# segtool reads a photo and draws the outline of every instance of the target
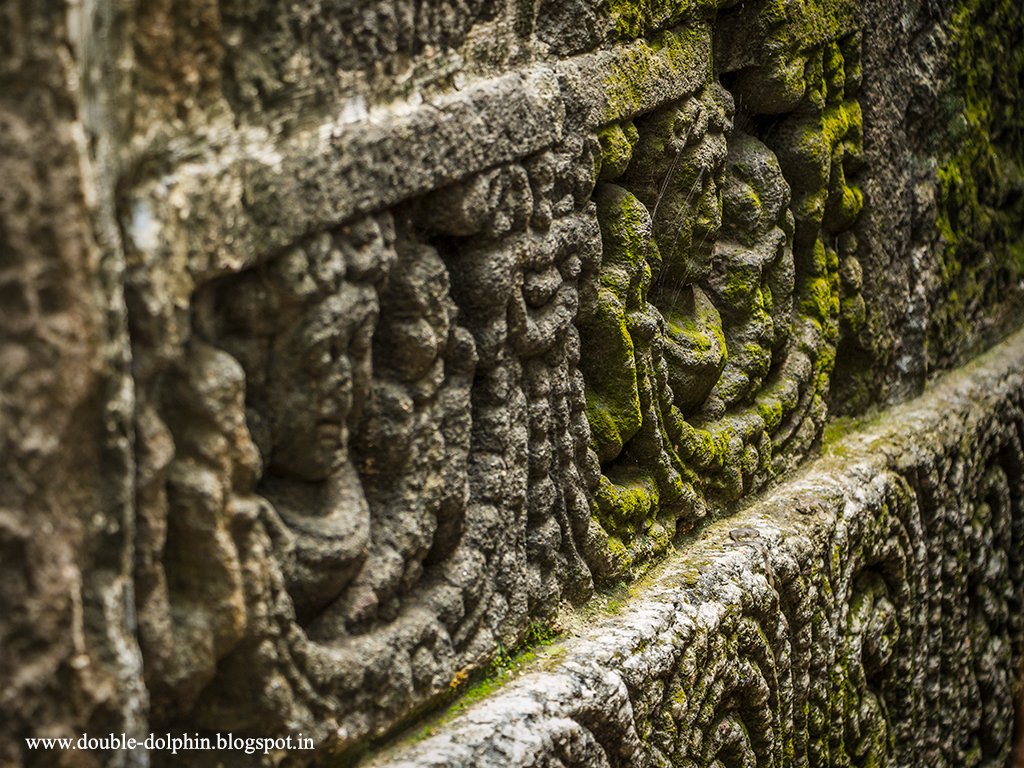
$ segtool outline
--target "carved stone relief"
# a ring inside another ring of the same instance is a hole
[[[155,724],[276,732],[304,722],[318,742],[346,757],[394,728],[411,712],[452,695],[474,670],[595,590],[638,576],[681,539],[798,464],[821,434],[840,329],[860,333],[865,313],[856,226],[862,205],[861,36],[849,2],[778,17],[774,3],[704,4],[688,13],[655,2],[586,10],[596,21],[562,46],[540,47],[559,15],[505,23],[496,5],[471,2],[449,10],[325,7],[322,29],[293,7],[255,33],[250,23],[262,13],[231,4],[222,19],[234,69],[223,69],[223,109],[234,110],[230,130],[209,112],[217,144],[208,163],[184,159],[169,173],[148,170],[123,192],[121,225],[127,241],[127,293],[137,401],[136,567],[140,637]],[[665,745],[665,755],[728,763],[765,750],[788,715],[777,700],[759,721],[748,701],[763,702],[763,687],[723,666],[732,698],[708,685],[722,726],[709,743]],[[889,612],[898,610],[895,583],[872,571],[862,577],[845,634],[865,722],[878,707],[884,651],[856,646],[861,627],[887,637]],[[792,664],[769,656],[755,630],[741,620],[691,661],[696,667],[740,654],[748,667]],[[502,49],[502,72],[473,68],[481,34],[500,27],[504,36],[537,35]],[[281,95],[308,70],[310,90],[297,95],[314,126],[289,120]],[[876,729],[850,721],[862,757],[885,753]],[[464,73],[420,78],[416,63],[435,54]],[[348,82],[356,95],[326,119],[321,101]],[[673,727],[681,734],[707,715],[678,705]],[[347,25],[368,32],[335,59],[325,40],[348,40]],[[312,36],[317,57],[283,55],[297,36]],[[191,158],[189,147],[155,141],[147,151]]]
[[[840,315],[839,268],[856,273],[856,240],[849,231],[862,205],[861,193],[846,178],[856,172],[860,141],[857,101],[859,37],[852,35],[799,52],[799,91],[781,111],[734,99],[711,74],[700,91],[647,113],[627,116],[598,130],[603,162],[595,199],[602,228],[603,250],[596,298],[584,293],[579,322],[585,346],[594,351],[583,362],[593,449],[603,469],[594,504],[609,555],[593,559],[597,577],[614,581],[665,548],[674,535],[691,528],[712,509],[734,501],[788,467],[808,449],[823,419]],[[731,78],[744,94],[753,75],[743,69]],[[848,313],[857,302],[848,289],[844,299]]]

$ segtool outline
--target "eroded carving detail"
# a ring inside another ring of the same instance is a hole
[[[856,242],[849,230],[862,204],[860,192],[845,180],[859,154],[859,108],[856,102],[858,38],[852,37],[799,51],[800,93],[780,117],[760,117],[757,104],[739,103],[744,126],[764,139],[733,126],[734,98],[713,78],[695,95],[599,129],[602,165],[596,198],[604,245],[595,304],[583,304],[579,322],[585,343],[595,351],[583,363],[594,452],[603,469],[594,504],[610,553],[593,564],[602,578],[617,579],[704,517],[708,508],[734,501],[788,466],[808,449],[823,420],[840,316],[839,251],[847,275],[857,275]],[[852,277],[844,285],[844,317],[857,315]],[[843,66],[847,57],[852,62],[849,79]]]
[[[445,58],[499,9],[470,1],[454,9],[449,29],[434,8],[414,35],[404,17],[370,37],[338,59],[361,95],[317,131],[287,124],[279,146],[251,129],[183,181],[148,178],[127,197],[123,224],[130,248],[129,300],[138,388],[138,609],[156,724],[186,722],[213,730],[274,731],[309,722],[318,741],[343,752],[383,733],[415,708],[446,695],[499,648],[513,647],[560,606],[654,563],[678,539],[800,461],[820,433],[839,332],[865,333],[855,224],[860,210],[860,39],[846,5],[826,18],[807,8],[781,19],[769,3],[732,4],[716,17],[711,2],[693,17],[656,3],[589,9],[600,23],[581,29],[574,59],[533,61],[492,80],[447,83],[443,73],[383,121],[360,100],[401,67],[411,79],[385,94],[391,99],[419,86],[412,71],[433,44]],[[900,580],[865,554],[863,569],[768,585],[754,614],[730,618],[656,691],[631,700],[663,759],[713,764],[832,750],[822,724],[835,714],[849,732],[849,760],[865,762],[891,753],[892,643],[908,643],[901,612],[909,610]],[[297,30],[270,25],[251,56],[268,67],[224,74],[241,124],[288,91],[290,73],[269,40],[288,40]],[[207,178],[219,190],[226,168],[246,178],[230,195],[229,244],[208,210],[188,210],[181,185]],[[850,700],[839,706],[790,676],[797,667],[834,682],[829,694]],[[329,56],[315,63],[318,93],[330,94]],[[322,35],[334,37],[352,9],[335,9]],[[195,223],[195,233],[162,247],[160,237]],[[390,55],[375,74],[363,65],[386,47]],[[251,17],[236,8],[223,24],[247,24]],[[506,35],[534,24],[518,12]],[[837,646],[829,660],[813,656],[824,641]],[[276,210],[275,183],[289,210]]]
[[[823,461],[801,488],[788,489],[741,514],[744,526],[700,539],[619,616],[566,648],[567,661],[536,672],[427,743],[407,746],[388,765],[469,765],[489,754],[517,751],[533,761],[554,754],[560,765],[830,765],[912,764],[922,758],[974,766],[1002,766],[1010,756],[1013,738],[1006,719],[1014,698],[1008,675],[1021,650],[1021,618],[1014,612],[1024,592],[1017,502],[1022,486],[1019,406],[1012,405],[1013,424],[982,416],[969,443],[979,454],[963,454],[963,435],[936,410],[928,412],[929,427],[891,425],[853,449],[864,464],[834,478]],[[901,430],[933,435],[934,445],[901,444]],[[943,410],[955,398],[948,389],[930,403]],[[529,737],[508,724],[530,720]],[[947,557],[934,557],[935,540],[942,540]],[[879,458],[879,445],[892,451],[892,459]],[[903,414],[912,421],[928,409]]]

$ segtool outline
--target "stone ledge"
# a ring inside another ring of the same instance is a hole
[[[313,231],[331,227],[362,212],[376,210],[456,180],[481,169],[527,155],[551,145],[561,137],[564,110],[554,72],[549,67],[539,66],[481,81],[432,103],[397,105],[368,112],[365,105],[345,108],[337,117],[285,139],[264,128],[238,130],[218,128],[191,142],[203,150],[190,146],[170,147],[172,171],[131,192],[131,218],[126,228],[133,247],[151,261],[159,260],[173,233],[179,235],[181,256],[196,275],[235,271]]]
[[[529,156],[561,141],[566,128],[592,130],[599,124],[629,116],[698,89],[710,75],[710,31],[705,23],[659,34],[653,43],[644,39],[558,62],[535,62],[509,73],[478,80],[429,102],[416,99],[374,107],[357,98],[341,105],[334,117],[285,137],[273,126],[239,128],[216,120],[200,134],[174,140],[156,151],[168,172],[131,190],[126,231],[131,246],[147,264],[168,260],[182,261],[197,278],[237,271],[307,235],[436,189],[485,169]]]
[[[1024,332],[1019,332],[971,364],[937,381],[922,397],[888,411],[872,425],[829,446],[825,455],[746,509],[707,528],[695,542],[665,562],[618,614],[602,619],[549,654],[544,669],[528,672],[422,741],[388,750],[371,760],[373,766],[626,765],[707,765],[718,756],[756,757],[756,765],[852,764],[1005,764],[1011,747],[1013,699],[1020,683],[1010,678],[1020,656],[1024,477],[1021,437],[1024,426]]]

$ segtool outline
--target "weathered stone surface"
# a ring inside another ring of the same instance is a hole
[[[863,185],[866,200],[882,203],[867,205],[856,229],[860,270],[841,280],[843,336],[837,367],[835,408],[855,414],[873,403],[901,398],[914,391],[931,372],[962,360],[1006,331],[1006,321],[1021,314],[1018,235],[1001,235],[1009,221],[1020,222],[1019,201],[1011,190],[1019,187],[1021,157],[1020,92],[1020,69],[1021,14],[1017,4],[997,2],[926,3],[914,20],[885,0],[864,3],[863,16],[875,21],[863,27],[864,51],[862,62],[864,124]],[[889,78],[870,76],[881,67],[901,72],[901,76]],[[864,309],[853,296],[858,292],[864,299]],[[973,53],[980,44],[987,54]]]
[[[1021,323],[1021,17],[1011,0],[801,0],[618,0],[521,3],[186,0],[59,5],[0,0],[0,39],[10,53],[0,72],[0,390],[0,638],[6,653],[0,668],[0,762],[52,765],[52,754],[26,752],[23,737],[101,730],[310,735],[321,759],[345,761],[457,692],[467,679],[600,590],[632,581],[693,535],[744,549],[747,525],[702,530],[796,468],[817,446],[830,411],[855,415],[918,392],[932,371],[956,365]],[[1019,605],[998,620],[951,613],[934,639],[906,597],[931,601],[969,577],[999,617],[1006,564],[956,564],[973,543],[948,494],[976,500],[977,535],[1006,535],[994,512],[1015,482],[1012,409],[999,429],[963,419],[906,448],[914,473],[894,459],[870,479],[856,456],[832,459],[833,481],[866,486],[846,517],[822,479],[822,513],[786,534],[762,530],[777,559],[742,577],[750,595],[729,598],[725,575],[704,587],[663,581],[662,627],[687,627],[656,666],[611,622],[606,645],[623,651],[551,686],[552,731],[537,731],[538,761],[730,762],[753,750],[780,763],[847,765],[914,744],[911,724],[879,730],[881,701],[888,721],[965,723],[972,705],[930,693],[909,704],[891,693],[930,663],[969,680],[958,639],[1007,638],[971,682],[1004,714]],[[721,714],[721,731],[688,703],[703,691],[763,703],[756,665],[803,674],[762,713]],[[67,764],[173,764],[169,754],[92,754],[81,750]],[[990,441],[1007,446],[1002,476],[982,478]],[[857,638],[887,634],[890,611],[903,632],[890,653]],[[671,669],[722,661],[720,685]],[[829,729],[829,712],[851,712],[846,733]],[[932,515],[951,530],[942,536],[920,522]],[[809,659],[811,637],[834,659]],[[749,639],[748,613],[766,639]],[[898,520],[913,542],[888,533]],[[197,766],[226,756],[189,755]]]
[[[97,127],[105,118],[102,103],[83,118],[83,103],[93,94],[77,80],[90,64],[88,54],[73,60],[56,54],[81,33],[76,14],[58,15],[40,3],[4,3],[0,25],[0,163],[4,177],[0,198],[0,765],[57,764],[54,753],[41,760],[26,753],[22,735],[68,736],[85,730],[145,733],[146,693],[141,677],[142,662],[134,634],[131,545],[133,535],[131,426],[133,405],[122,294],[121,262],[110,254],[118,235],[102,176],[111,172],[106,144],[87,148],[83,127]],[[131,754],[96,755],[67,765],[134,765]]]
[[[885,420],[830,445],[823,457],[743,512],[715,524],[632,591],[622,608],[550,650],[543,661],[421,742],[387,751],[369,763],[376,766],[630,765],[1007,765],[1011,750],[1015,664],[1020,660],[1024,569],[1020,507],[1024,494],[1022,439],[1024,435],[1024,334],[1019,334],[966,369],[947,376],[922,397],[888,413]]]

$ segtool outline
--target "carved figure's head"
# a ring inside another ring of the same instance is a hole
[[[731,96],[716,82],[712,82],[696,95],[658,110],[636,121],[639,138],[630,166],[621,183],[641,200],[651,213],[655,235],[663,260],[662,272],[658,277],[662,289],[676,293],[679,287],[695,283],[707,275],[712,248],[722,221],[722,197],[728,136],[732,126],[733,104]]]

